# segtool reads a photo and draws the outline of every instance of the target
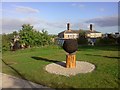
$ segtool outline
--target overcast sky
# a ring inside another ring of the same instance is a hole
[[[91,22],[94,26],[94,29],[97,31],[104,33],[117,32],[118,30],[118,3],[116,2],[2,2],[2,9],[0,9],[0,12],[2,12],[2,16],[0,16],[2,21],[2,33],[10,33],[14,31],[18,31],[21,29],[21,25],[24,24],[29,24],[33,25],[35,29],[40,31],[43,29],[47,30],[49,33],[50,34],[57,34],[62,31],[66,29],[66,23],[69,22],[71,23],[70,29],[76,30],[83,29],[88,30],[89,25]]]

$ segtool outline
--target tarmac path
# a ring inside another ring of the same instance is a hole
[[[30,81],[24,80],[13,76],[1,73],[0,74],[0,88],[50,88],[48,87],[34,83]]]

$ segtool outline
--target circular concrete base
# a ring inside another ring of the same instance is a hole
[[[61,75],[68,76],[75,75],[79,73],[86,73],[91,72],[95,69],[95,65],[92,64],[88,62],[82,61],[76,61],[76,67],[74,68],[66,68],[65,64],[66,66],[66,62],[64,61],[62,62],[60,62],[49,64],[45,67],[45,70],[50,73]]]

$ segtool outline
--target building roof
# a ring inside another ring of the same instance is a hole
[[[65,30],[57,34],[60,35],[58,34],[70,33],[81,33],[79,32],[83,31],[88,34],[89,33],[102,33],[94,30],[90,31],[92,30]]]
[[[102,33],[94,30],[90,31],[92,30],[87,30],[84,32],[89,33]]]
[[[64,33],[79,33],[81,31],[79,30],[65,30],[61,32],[57,35]]]
[[[79,31],[77,30],[65,30],[64,33],[79,33]]]

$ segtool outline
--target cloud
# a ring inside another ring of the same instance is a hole
[[[116,16],[107,16],[109,17],[104,17],[94,18],[86,21],[86,23],[93,23],[98,26],[103,27],[117,26],[118,26],[118,17]]]
[[[4,33],[8,33],[16,30],[20,30],[22,25],[25,24],[29,24],[34,25],[40,22],[35,18],[3,18],[1,19],[2,23],[2,32]]]
[[[85,6],[84,4],[79,4],[81,3],[77,4],[79,3],[72,3],[71,5],[75,7],[82,8],[86,7]]]
[[[53,31],[54,30],[57,29],[61,30],[59,29],[63,30],[66,29],[66,22],[52,22],[44,20],[37,18],[32,18],[34,17],[30,18],[32,17],[22,18],[7,18],[3,17],[5,18],[0,19],[2,22],[2,26],[1,24],[2,28],[2,32],[5,33],[11,33],[11,32],[20,30],[22,25],[25,24],[29,24],[33,25],[35,29],[40,30],[41,28],[41,30],[46,28],[48,31],[51,27]]]
[[[3,10],[0,8],[0,12],[1,14]]]
[[[103,12],[106,10],[104,8],[100,8],[100,11]]]
[[[33,13],[38,13],[40,11],[38,9],[30,8],[32,7],[19,6],[15,6],[16,8],[14,9],[18,12],[30,14]]]
[[[73,6],[74,6],[78,5],[75,3],[70,4]]]
[[[86,6],[82,4],[79,4],[78,7],[83,8]]]
[[[58,28],[62,30],[66,30],[67,28],[67,24],[68,22],[64,21],[60,21],[62,22],[46,22],[46,25],[49,27]],[[80,29],[85,28],[86,25],[84,23],[80,22],[69,22],[70,23],[70,28],[73,30],[80,30],[78,29],[82,28]]]
[[[20,27],[24,24],[30,24],[34,26],[34,29],[41,31],[43,29],[47,30],[49,33],[53,33],[56,34],[54,33],[58,34],[57,33],[67,29],[66,26],[67,28],[67,20],[58,21],[57,23],[57,21],[55,22],[44,20],[43,20],[39,18],[28,17],[24,18],[5,18],[5,17],[1,19],[2,21],[2,32],[5,33],[12,33],[14,31],[18,31],[23,27]],[[73,30],[77,30],[81,28],[82,29],[83,27],[87,27],[86,25],[81,22],[72,22],[71,20],[70,25],[71,23],[70,28]]]
[[[59,28],[64,28],[66,24],[64,23],[66,22],[46,22],[45,24],[52,27]]]

